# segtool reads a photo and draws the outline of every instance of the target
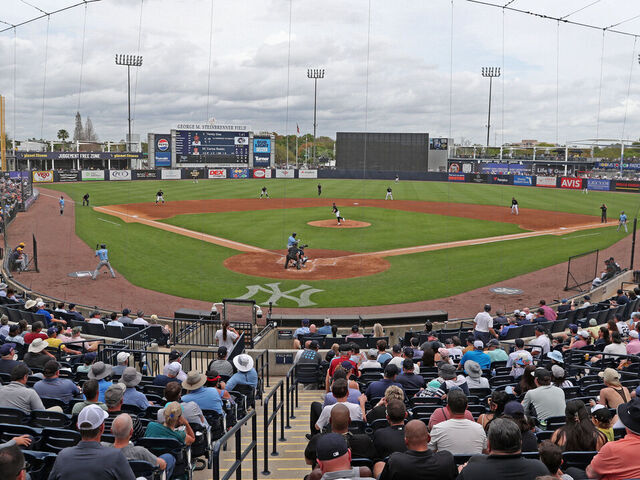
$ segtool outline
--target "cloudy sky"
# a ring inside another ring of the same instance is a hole
[[[489,81],[479,74],[483,65],[503,67],[502,76],[493,83],[492,144],[530,139],[565,142],[589,138],[621,138],[640,138],[640,41],[606,32],[601,83],[602,31],[576,27],[457,0],[436,0],[369,1],[319,0],[100,0],[0,34],[0,93],[6,96],[8,133],[18,138],[37,137],[53,138],[60,127],[72,132],[75,111],[91,118],[100,140],[121,140],[127,129],[126,70],[114,63],[114,53],[143,54],[144,64],[131,79],[135,113],[134,133],[167,132],[179,122],[215,119],[219,122],[240,122],[258,130],[294,133],[298,123],[302,132],[313,131],[313,81],[306,77],[307,67],[325,68],[325,78],[318,82],[318,134],[334,137],[336,131],[422,132],[485,143]],[[608,27],[640,14],[638,0],[514,0],[510,6],[560,17],[596,2],[568,19]],[[48,12],[76,3],[80,0],[0,0],[0,21],[15,24],[41,14],[34,6]],[[640,34],[640,17],[619,25],[618,29]],[[210,44],[211,9],[213,2],[213,31]],[[509,0],[487,0],[503,4]],[[453,56],[450,43],[453,29]]]

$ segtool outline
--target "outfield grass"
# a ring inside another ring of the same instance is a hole
[[[597,248],[605,248],[623,237],[614,227],[562,236],[546,236],[387,258],[392,268],[377,275],[353,279],[304,282],[323,291],[312,295],[311,300],[319,306],[350,306],[401,303],[449,296],[503,280],[567,260],[568,256]],[[324,180],[234,180],[205,180],[196,185],[188,181],[155,181],[54,184],[46,187],[66,192],[79,204],[83,193],[90,192],[92,206],[154,201],[157,188],[163,188],[167,200],[222,198],[256,198],[262,185],[267,185],[272,197],[316,197],[316,184],[323,183],[323,198],[355,198],[384,198],[384,191],[390,183],[397,199],[508,205],[513,195],[519,200],[521,207],[599,215],[599,204],[608,204],[610,217],[623,208],[632,218],[637,212],[640,195],[609,192],[590,192],[587,196],[578,191],[522,187],[402,181],[398,184],[378,181]],[[127,224],[118,219],[87,208],[76,208],[76,233],[92,248],[99,242],[109,242],[111,263],[134,284],[174,295],[211,301],[241,296],[247,292],[246,286],[278,283],[281,290],[297,288],[301,282],[248,276],[228,271],[221,263],[237,251],[134,223]],[[309,220],[331,218],[328,209],[291,209],[283,211],[267,211],[211,214],[184,216],[170,220],[189,228],[268,248],[282,248],[291,229],[291,219],[298,223],[297,232],[314,247],[359,251],[378,250],[377,243],[403,246],[406,238],[409,244],[423,244],[438,241],[452,241],[456,235],[490,236],[485,228],[518,228],[512,225],[484,221],[481,233],[476,232],[476,220],[460,219],[408,212],[393,211],[391,218],[385,217],[388,211],[366,207],[360,220],[377,219],[372,227],[339,231],[311,227],[305,224]],[[296,303],[286,299],[278,302],[278,306],[295,307]],[[266,301],[267,294],[257,294],[255,300]],[[432,222],[438,222],[440,230],[437,235]],[[194,222],[189,227],[180,222]]]

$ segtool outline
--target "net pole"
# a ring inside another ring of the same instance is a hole
[[[636,240],[637,222],[637,218],[634,218],[633,227],[632,243],[631,250],[630,266],[630,270],[633,270],[634,266],[634,260],[635,246]]]

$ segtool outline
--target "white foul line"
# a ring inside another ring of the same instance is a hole
[[[99,220],[104,222],[109,223],[118,227],[120,227],[120,224],[113,222],[107,220],[102,218],[96,218]]]

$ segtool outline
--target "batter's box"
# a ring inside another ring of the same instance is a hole
[[[94,272],[86,271],[80,271],[76,272],[72,272],[68,274],[69,277],[76,278],[84,278],[91,277],[93,273]]]

